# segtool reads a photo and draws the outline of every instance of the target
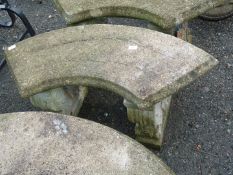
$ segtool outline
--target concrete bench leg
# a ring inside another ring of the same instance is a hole
[[[138,109],[136,105],[126,100],[124,100],[124,104],[127,108],[127,110],[128,118],[131,122],[136,124],[135,127],[136,140],[143,143],[157,148],[161,147],[162,143],[167,119],[169,114],[169,110],[171,101],[171,96],[169,96],[153,106],[152,108],[146,110],[142,110]]]
[[[33,105],[33,106],[41,108],[42,110],[49,111],[58,112],[63,114],[77,116],[81,108],[88,91],[87,87],[80,86],[80,87],[69,86],[65,86],[65,87],[58,88],[46,91],[47,92],[40,93],[30,97],[30,100]]]

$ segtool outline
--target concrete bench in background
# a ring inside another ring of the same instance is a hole
[[[60,10],[68,25],[73,25],[89,19],[100,17],[125,17],[136,18],[146,20],[152,23],[157,26],[159,31],[162,31],[166,33],[173,34],[177,30],[177,26],[194,18],[220,5],[224,4],[225,0],[143,0],[145,1],[139,0],[80,0],[54,0],[55,4]]]
[[[204,14],[200,16],[203,18],[203,19],[215,21],[218,20],[222,20],[229,17],[233,15],[233,0],[226,0],[223,5],[221,5],[215,8],[210,10]]]
[[[158,157],[136,141],[108,127],[83,119],[77,117],[65,116],[60,114],[36,112],[28,112],[24,113],[0,114],[0,174],[15,174],[19,175],[46,174],[90,175],[94,174],[105,175],[123,175],[127,174],[142,175],[175,175]]]
[[[32,38],[28,39],[8,48],[6,52],[6,57],[10,68],[15,78],[20,93],[22,97],[31,97],[33,102],[33,97],[46,93],[50,90],[66,86],[81,87],[82,94],[86,94],[86,88],[90,86],[104,89],[112,91],[122,96],[125,100],[124,104],[127,107],[129,120],[136,123],[136,134],[138,141],[155,146],[161,146],[163,138],[164,129],[169,111],[171,95],[200,76],[204,74],[219,62],[210,55],[202,50],[186,42],[169,35],[147,29],[127,26],[107,25],[88,25],[83,26],[71,27],[45,33]],[[82,99],[76,100],[71,109],[77,113],[81,105],[85,95],[76,95]],[[67,112],[67,110],[61,109],[60,111]],[[68,111],[69,115],[73,111]],[[61,108],[66,106],[59,105]]]

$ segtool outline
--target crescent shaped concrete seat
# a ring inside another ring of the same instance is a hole
[[[73,24],[89,19],[98,17],[113,16],[119,16],[137,18],[147,20],[164,29],[170,29],[184,22],[196,17],[213,8],[225,3],[223,0],[160,0],[99,0],[53,0],[62,13],[68,25],[69,24]]]
[[[120,95],[125,99],[124,104],[127,108],[127,114],[130,121],[136,123],[135,128],[136,139],[139,141],[157,148],[161,146],[169,110],[171,99],[171,95],[200,76],[204,74],[218,63],[216,59],[204,51],[182,40],[175,37],[151,30],[135,27],[111,25],[85,25],[83,26],[70,27],[42,34],[18,43],[8,48],[6,52],[6,58],[9,66],[14,76],[20,93],[22,97],[30,97],[31,101],[33,105],[47,111],[59,112],[65,114],[77,116],[87,93],[87,88],[91,86],[112,91]]]
[[[92,86],[106,89],[114,92],[133,102],[140,108],[145,108],[149,107],[179,90],[179,89],[205,73],[219,62],[216,59],[202,50],[186,42],[171,36],[151,30],[133,27],[109,25],[87,25],[89,26],[71,27],[46,33],[37,36],[18,43],[12,49],[12,45],[6,52],[6,58],[16,80],[20,94],[24,97],[28,97],[47,90],[67,85],[88,86]]]
[[[5,174],[31,175],[34,174],[66,174],[75,175],[80,174],[90,175],[94,174],[105,175],[123,175],[127,174],[142,175],[175,175],[156,155],[134,140],[106,126],[90,121],[76,117],[67,116],[54,113],[30,112],[20,113],[0,114],[0,173]]]

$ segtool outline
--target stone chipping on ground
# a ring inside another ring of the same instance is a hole
[[[216,57],[220,61],[219,65],[202,78],[196,81],[175,95],[171,107],[171,114],[169,118],[163,148],[159,151],[153,151],[170,167],[179,175],[195,175],[199,174],[208,175],[233,175],[233,73],[233,17],[217,22],[209,22],[198,19],[193,20],[190,24],[193,36],[193,44],[201,48]],[[82,117],[102,123],[120,131],[134,138],[134,127],[127,119],[126,110],[122,103],[123,99],[115,94],[97,89],[91,89],[88,96],[81,111],[80,117]],[[28,17],[37,33],[41,33],[60,28],[65,27],[65,22],[59,14],[50,0],[10,0],[10,3],[22,9]],[[32,107],[29,101],[21,98],[7,66],[0,72],[0,113],[5,113],[23,111],[28,111],[39,110]],[[14,44],[23,29],[21,24],[17,22],[16,26],[12,29],[0,29],[0,43],[1,47]],[[117,18],[109,18],[108,22],[112,24],[120,24],[131,25],[141,27],[147,27],[148,25],[145,21]],[[4,58],[3,51],[0,51],[0,59]]]

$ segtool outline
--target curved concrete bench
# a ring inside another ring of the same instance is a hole
[[[68,174],[72,175],[83,174],[89,175],[93,174],[110,175],[123,175],[128,174],[143,175],[175,175],[156,155],[137,142],[126,136],[121,134],[110,128],[84,119],[52,113],[29,112],[27,113],[20,113],[4,114],[0,115],[0,174],[22,174],[26,175],[37,174]]]
[[[122,96],[126,99],[125,104],[128,109],[128,116],[131,121],[136,123],[136,134],[139,140],[152,145],[161,145],[162,141],[164,128],[170,104],[170,96],[186,85],[205,73],[219,62],[212,56],[200,49],[186,42],[169,35],[142,28],[110,25],[86,25],[88,26],[71,27],[42,34],[32,38],[28,39],[8,48],[6,52],[6,58],[15,78],[20,94],[24,97],[29,97],[42,92],[64,86],[82,86],[86,87],[90,86],[107,89],[116,93]],[[79,104],[83,101],[79,99]]]
[[[73,24],[89,19],[98,17],[109,16],[120,16],[136,18],[147,20],[162,28],[167,30],[173,28],[182,23],[198,16],[202,14],[208,10],[224,3],[224,0],[177,0],[173,1],[169,0],[123,0],[85,0],[53,0],[62,13],[65,19],[68,24]]]

